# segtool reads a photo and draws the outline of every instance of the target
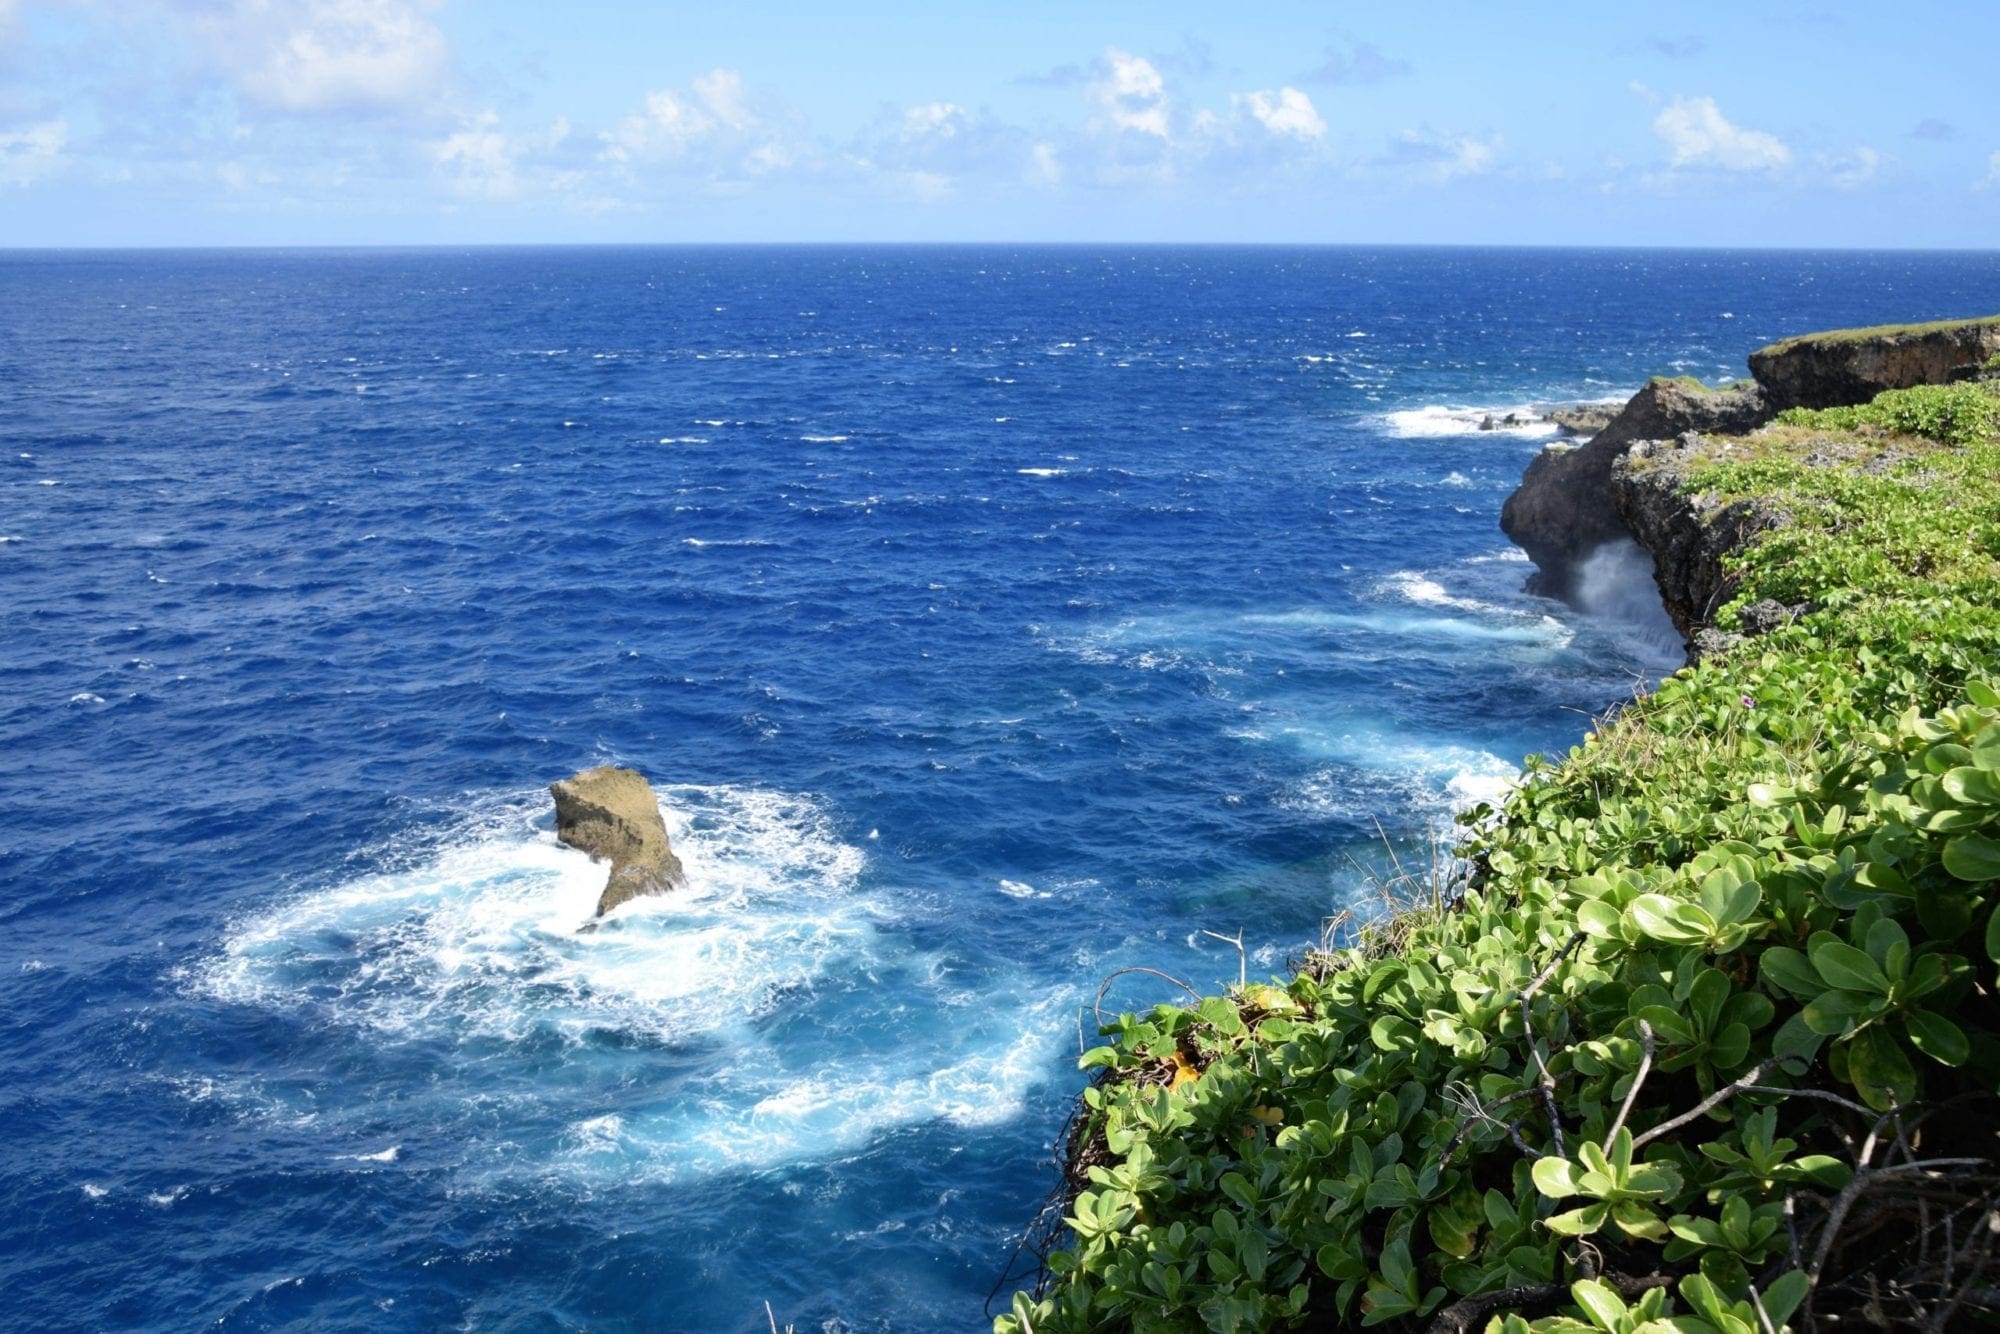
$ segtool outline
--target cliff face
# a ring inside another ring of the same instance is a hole
[[[2000,350],[2000,317],[1907,326],[1889,326],[1801,336],[1765,347],[1749,357],[1750,368],[1776,411],[1795,406],[1818,408],[1865,403],[1882,391],[1968,378]]]
[[[1578,566],[1598,546],[1629,535],[1654,554],[1664,601],[1695,655],[1726,640],[1705,629],[1714,609],[1729,600],[1720,563],[1724,555],[1776,520],[1774,515],[1704,507],[1682,492],[1672,455],[1688,436],[1739,435],[1761,426],[1785,408],[1844,406],[1868,401],[1884,390],[1971,378],[2000,352],[2000,315],[1986,319],[1851,330],[1803,336],[1765,347],[1748,358],[1755,380],[1711,391],[1690,380],[1652,379],[1595,437],[1580,447],[1553,445],[1535,458],[1502,509],[1501,528],[1536,563],[1528,590],[1547,596],[1572,600]],[[1635,454],[1646,466],[1627,466]]]
[[[1576,566],[1595,548],[1626,535],[1628,528],[1618,509],[1613,483],[1614,467],[1635,441],[1675,438],[1686,431],[1736,433],[1750,429],[1768,417],[1761,391],[1752,383],[1711,391],[1692,381],[1656,378],[1639,391],[1595,437],[1581,447],[1550,446],[1532,461],[1519,488],[1504,503],[1500,523],[1507,536],[1526,551],[1538,567],[1529,584],[1530,591],[1564,600],[1572,596]]]
[[[1614,467],[1612,487],[1616,508],[1627,533],[1653,556],[1655,580],[1667,612],[1688,645],[1690,660],[1728,646],[1738,638],[1712,629],[1713,613],[1735,594],[1735,582],[1724,569],[1724,557],[1748,544],[1756,535],[1785,521],[1782,512],[1753,501],[1722,502],[1689,488],[1686,467],[1701,444],[1701,437],[1691,431],[1672,441],[1636,441]],[[1764,629],[1801,610],[1773,605],[1757,607],[1746,628]]]

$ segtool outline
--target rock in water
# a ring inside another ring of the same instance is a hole
[[[685,885],[684,869],[672,851],[656,798],[646,779],[634,770],[601,765],[550,785],[556,808],[556,830],[559,841],[611,862],[610,876],[596,908],[597,918],[631,898],[664,892]]]

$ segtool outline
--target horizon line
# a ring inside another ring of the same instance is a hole
[[[1475,242],[1071,239],[951,240],[940,239],[858,240],[691,240],[640,241],[352,241],[77,244],[0,243],[0,257],[26,254],[295,252],[706,249],[959,249],[1016,247],[1086,249],[1135,248],[1163,249],[1491,251],[1557,252],[1596,251],[1694,253],[2000,255],[2000,246],[1822,245],[1576,242]]]

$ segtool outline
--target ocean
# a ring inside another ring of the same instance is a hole
[[[1155,968],[1202,990],[1280,972],[1397,863],[1426,862],[1459,808],[1501,795],[1527,753],[1565,751],[1599,713],[1679,664],[1679,646],[1625,579],[1588,613],[1529,596],[1496,514],[1550,427],[1478,427],[1536,403],[1626,396],[1651,373],[1730,377],[1764,341],[1814,328],[2000,311],[2000,254],[993,246],[0,253],[0,1125],[0,1285],[17,1328],[767,1330],[831,1331],[971,1329],[1046,1191],[1102,981],[1123,967]],[[555,844],[548,782],[605,761],[650,775],[692,887],[631,904],[583,935],[605,868]],[[1174,999],[1171,983],[1128,972],[1103,993],[1107,1012]]]

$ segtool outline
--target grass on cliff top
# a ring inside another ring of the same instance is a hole
[[[1792,423],[1694,458],[1688,486],[1782,510],[1792,521],[1735,558],[1738,603],[1770,597],[1811,608],[1783,629],[1676,675],[1556,761],[1536,760],[1502,808],[1471,811],[1455,897],[1318,956],[1295,977],[1115,1019],[1092,1052],[1063,1249],[1049,1256],[1048,1282],[995,1321],[1000,1334],[1114,1329],[1216,1331],[1338,1327],[1563,1334],[1756,1334],[1877,1324],[1957,1328],[2000,1323],[2000,1240],[1988,1225],[2000,1200],[2000,528],[2000,446]]]
[[[1917,323],[1889,324],[1810,333],[1777,341],[1760,349],[1752,355],[1759,356],[1783,353],[1811,345],[1836,345],[1898,337],[1919,336],[1987,325],[2000,325],[2000,315],[1961,319],[1951,319]]]

